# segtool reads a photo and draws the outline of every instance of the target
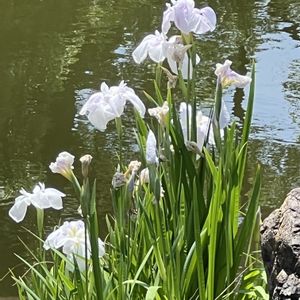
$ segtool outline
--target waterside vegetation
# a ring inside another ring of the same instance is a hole
[[[88,154],[80,158],[82,167],[81,175],[74,171],[74,155],[63,151],[50,166],[51,172],[63,175],[72,185],[80,207],[81,219],[64,222],[46,237],[43,224],[45,208],[62,209],[64,193],[40,183],[30,192],[22,190],[9,213],[14,221],[20,222],[24,219],[28,205],[33,205],[37,212],[37,233],[31,233],[36,237],[38,246],[36,250],[26,247],[32,259],[19,257],[28,269],[23,276],[12,275],[17,285],[20,299],[180,299],[268,299],[265,289],[266,279],[255,248],[260,218],[259,203],[261,173],[258,165],[250,195],[245,203],[242,198],[247,160],[248,141],[255,94],[255,64],[251,68],[251,76],[241,75],[231,70],[231,60],[215,66],[216,85],[214,106],[206,114],[201,109],[201,102],[195,90],[196,68],[200,61],[197,51],[198,35],[207,34],[215,29],[217,16],[211,7],[196,8],[193,0],[174,0],[167,7],[163,15],[161,30],[146,36],[132,53],[135,63],[142,63],[148,56],[156,65],[153,83],[153,91],[140,96],[123,81],[116,87],[102,83],[99,91],[90,97],[80,111],[98,131],[105,131],[108,122],[115,122],[120,144],[119,161],[112,179],[111,192],[114,214],[106,217],[108,233],[104,240],[100,240],[97,208],[96,180],[90,178],[89,170],[92,165],[92,157]],[[139,150],[137,159],[129,162],[124,159],[122,153],[122,116],[127,102],[133,103],[136,125],[134,132]],[[223,90],[231,86],[238,88],[249,87],[246,116],[241,127],[232,121],[222,97]],[[172,25],[179,31],[179,35],[167,36]],[[141,98],[145,99],[151,108],[147,110]]]

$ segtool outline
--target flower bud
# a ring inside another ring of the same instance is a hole
[[[201,155],[201,150],[199,148],[197,143],[193,141],[186,141],[185,145],[186,145],[187,150],[199,155]]]
[[[88,177],[89,167],[90,164],[92,159],[92,156],[88,154],[85,155],[80,158],[80,161],[82,165],[82,174],[84,178],[87,178]]]
[[[157,142],[154,134],[150,129],[149,131],[146,143],[146,162],[149,164],[158,164],[159,160],[157,156],[157,147],[156,149]]]
[[[149,170],[150,169],[147,168],[143,169],[140,173],[139,180],[142,185],[150,182],[149,175]]]

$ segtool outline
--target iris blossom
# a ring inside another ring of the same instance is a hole
[[[213,9],[209,7],[205,7],[201,9],[195,8],[195,2],[192,0],[171,0],[171,4],[167,2],[167,8],[163,15],[162,32],[166,34],[169,30],[171,26],[171,22],[174,22],[176,27],[184,34],[188,34],[191,32],[198,34],[203,34],[214,30],[216,25],[216,15]]]
[[[221,64],[217,64],[216,66],[215,75],[217,75],[218,79],[222,86],[224,88],[229,86],[232,85],[238,88],[243,88],[251,82],[251,78],[248,76],[244,76],[237,73],[230,68],[232,61],[228,60],[226,60],[223,65]]]
[[[45,188],[45,185],[43,183],[39,183],[39,184],[35,186],[32,193],[27,192],[23,189],[20,190],[21,195],[16,198],[14,204],[9,211],[9,215],[14,221],[18,223],[22,221],[25,216],[27,211],[27,207],[31,205],[39,209],[44,209],[52,207],[57,210],[63,209],[62,202],[62,197],[65,197],[65,194],[53,188]]]
[[[205,141],[208,136],[208,143],[214,145],[215,143],[213,131],[212,119],[204,115],[201,111],[197,111],[196,118],[196,131],[197,129],[196,136],[197,140],[196,143],[199,151],[201,151]],[[188,105],[184,102],[180,104],[180,121],[183,133],[183,136],[186,144],[188,142],[191,136],[191,132],[192,124],[191,125],[192,117],[192,110],[191,105]],[[223,136],[223,128],[229,124],[230,117],[226,107],[223,102],[220,115],[220,120],[222,120],[222,125],[220,121],[221,136]],[[186,113],[188,109],[188,114]]]
[[[139,45],[133,52],[132,55],[135,62],[139,64],[143,62],[146,58],[148,56],[149,56],[151,60],[157,63],[160,63],[164,61],[165,57],[165,53],[167,45],[167,39],[166,35],[156,30],[154,34],[150,34],[145,37]]]
[[[167,118],[169,111],[169,109],[168,102],[165,101],[162,106],[160,106],[153,108],[148,109],[148,111],[149,115],[155,117],[158,121],[160,125],[165,126],[166,124]]]
[[[143,118],[144,117],[145,111],[145,107],[143,103],[139,97],[135,94],[134,90],[128,87],[124,81],[120,81],[122,82],[117,86],[108,87],[106,83],[104,82],[101,84],[100,91],[93,94],[87,101],[83,106],[80,112],[81,115],[86,115],[91,123],[94,127],[101,131],[105,130],[108,122],[122,115],[127,101],[131,102]]]
[[[56,173],[60,174],[66,178],[71,181],[73,171],[72,171],[74,167],[73,168],[74,159],[75,157],[71,154],[65,151],[59,154],[54,163],[52,162],[49,166],[50,170],[54,173]]]
[[[181,70],[183,78],[187,79],[192,77],[192,66],[189,61],[190,61],[186,51],[192,46],[190,45],[184,45],[180,36],[177,35],[173,36],[168,40],[165,34],[155,31],[155,34],[151,34],[146,36],[132,54],[134,61],[139,64],[141,63],[149,56],[151,60],[157,63],[162,63],[167,57],[167,60],[171,70],[174,74],[178,74],[178,70]],[[201,61],[198,55],[196,57],[196,65]],[[190,67],[190,75],[187,74]]]
[[[44,243],[44,248],[47,250],[51,248],[58,249],[62,247],[62,251],[67,257],[71,261],[73,261],[73,257],[75,258],[79,268],[81,271],[85,270],[85,256],[86,252],[88,260],[91,256],[91,247],[89,238],[87,238],[87,251],[86,250],[85,239],[85,229],[84,222],[80,220],[77,221],[67,221],[61,226],[56,230],[51,233],[47,238]],[[99,257],[102,257],[105,253],[104,243],[99,237],[98,241],[99,251]],[[72,264],[67,264],[67,268],[72,271],[74,268]]]
[[[191,105],[187,105],[184,101],[180,105],[180,121],[182,129],[184,140],[186,144],[190,139],[191,137],[191,133],[192,123],[191,125],[192,117],[192,110]],[[211,119],[203,115],[201,111],[198,111],[196,117],[197,127],[197,131],[196,138],[197,136],[197,141],[196,141],[198,149],[201,151],[202,148],[210,127]],[[213,133],[210,133],[209,137],[209,141],[212,142],[213,140]]]

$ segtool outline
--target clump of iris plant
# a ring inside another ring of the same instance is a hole
[[[139,65],[149,57],[156,66],[153,96],[145,92],[141,97],[122,80],[119,85],[109,86],[103,81],[100,86],[100,90],[91,95],[84,104],[79,113],[86,116],[90,123],[99,131],[105,131],[110,121],[115,120],[119,141],[118,162],[111,184],[113,214],[106,216],[108,234],[104,243],[99,237],[97,194],[96,182],[90,179],[90,170],[93,157],[88,154],[81,157],[81,176],[76,178],[74,167],[75,156],[64,150],[49,167],[52,172],[60,174],[70,182],[78,199],[80,218],[64,221],[49,234],[43,243],[43,232],[40,212],[47,208],[62,209],[64,194],[39,182],[31,194],[23,189],[8,214],[17,222],[23,221],[29,204],[35,206],[40,216],[38,221],[41,257],[37,268],[31,267],[34,283],[29,288],[20,280],[16,280],[22,292],[31,294],[33,289],[38,286],[36,299],[71,299],[74,295],[80,299],[194,299],[213,300],[236,294],[241,285],[239,272],[244,252],[250,257],[249,253],[255,222],[257,218],[260,174],[258,169],[252,196],[246,209],[240,207],[247,156],[248,137],[254,98],[254,81],[248,75],[241,75],[231,69],[232,62],[228,60],[215,66],[216,90],[214,103],[210,109],[203,109],[196,85],[197,69],[200,63],[196,40],[202,35],[215,30],[217,21],[216,12],[209,5],[198,9],[193,0],[171,0],[163,14],[161,30],[145,36],[133,51],[132,58]],[[223,99],[223,90],[229,87],[244,88],[251,82],[248,107],[240,136]],[[136,126],[132,132],[137,139],[138,151],[132,154],[124,151],[121,118],[129,101],[134,106]],[[46,250],[53,254],[53,261],[45,263]],[[177,35],[167,36],[172,26],[179,31]],[[143,96],[149,105],[147,118]],[[131,160],[131,154],[138,157]],[[41,266],[44,272],[38,273]],[[239,218],[242,210],[243,218]]]

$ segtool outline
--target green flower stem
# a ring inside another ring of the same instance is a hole
[[[39,208],[37,208],[37,221],[38,235],[41,240],[43,236],[44,217],[44,210]]]
[[[36,209],[37,213],[37,225],[39,241],[38,246],[38,252],[40,256],[40,259],[43,259],[43,241],[44,223],[44,210],[39,208]]]
[[[118,152],[119,157],[119,161],[121,169],[122,169],[122,163],[123,159],[122,150],[122,138],[123,134],[122,125],[122,121],[120,117],[116,117],[118,118],[115,118],[116,129],[117,131],[119,143],[119,154]]]
[[[162,70],[161,65],[162,67],[162,63],[158,63],[156,66],[155,79],[157,85],[160,90],[161,84],[161,80]]]
[[[90,206],[91,206],[90,213],[88,221],[89,225],[89,229],[91,248],[91,255],[93,267],[94,283],[95,281],[96,299],[99,300],[104,300],[103,277],[103,268],[101,268],[99,257],[99,250],[98,239],[99,235],[98,226],[98,219],[96,209],[96,181],[94,181],[91,194],[90,201],[91,201]]]
[[[91,213],[91,202],[90,191],[89,182],[88,178],[84,178],[83,182],[83,186],[81,188],[80,193],[81,191],[80,199],[80,203],[82,211],[84,218],[83,218],[85,230],[84,232],[85,252],[85,270],[86,282],[85,280],[86,286],[86,300],[90,299],[89,298],[89,293],[88,288],[89,284],[88,271],[88,241],[89,235],[88,237],[88,232],[90,232],[90,228],[89,224],[88,219]]]
[[[77,178],[73,172],[72,170],[71,173],[70,180],[72,184],[77,198],[80,199],[81,195],[81,186]]]
[[[218,78],[216,86],[215,99],[214,111],[216,120],[219,122],[220,115],[221,111],[222,95],[222,86],[219,80]]]
[[[89,226],[88,225],[87,219],[85,216],[84,220],[85,232],[84,232],[85,250],[85,270],[86,282],[85,280],[86,286],[86,290],[85,297],[86,295],[86,300],[89,300],[89,290],[88,285],[89,287],[88,272],[88,257],[87,259],[88,253],[88,233],[87,231]]]

